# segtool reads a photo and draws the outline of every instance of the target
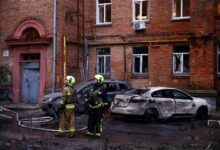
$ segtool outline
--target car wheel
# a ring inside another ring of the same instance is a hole
[[[144,116],[144,121],[150,123],[156,123],[158,120],[158,113],[156,109],[149,109],[145,111]]]
[[[206,120],[208,117],[208,111],[206,107],[200,107],[197,111],[196,115],[196,119],[201,120]]]

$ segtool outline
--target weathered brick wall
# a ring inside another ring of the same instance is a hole
[[[0,49],[1,49],[8,46],[5,40],[8,39],[12,38],[15,31],[19,24],[26,20],[33,19],[38,21],[43,26],[46,33],[48,37],[52,37],[53,33],[53,14],[52,12],[53,8],[53,4],[51,0],[40,0],[36,2],[35,0],[22,1],[18,0],[8,0],[6,1],[0,1],[0,16],[2,21],[0,21],[1,34],[0,35]],[[47,49],[47,72],[46,86],[50,86],[51,84],[52,70],[52,45],[50,45]],[[9,58],[3,58],[2,60],[2,53],[0,56],[0,63],[4,63],[9,65],[12,66],[13,64],[12,56],[10,55]],[[9,48],[10,54],[12,53],[11,52]]]
[[[205,1],[199,0],[191,1],[190,11],[191,11],[190,19],[184,20],[172,20],[172,1],[162,0],[150,0],[150,21],[146,31],[137,32],[132,29],[132,1],[128,0],[120,1],[112,0],[112,24],[108,26],[95,25],[95,9],[96,5],[95,0],[90,1],[85,3],[86,10],[92,10],[90,11],[85,11],[86,34],[88,35],[97,34],[93,37],[96,39],[89,42],[94,43],[114,43],[120,46],[107,45],[107,46],[111,48],[111,79],[127,79],[131,82],[133,86],[137,87],[156,86],[160,85],[177,87],[185,89],[213,89],[215,84],[214,82],[216,65],[214,49],[214,38],[212,37],[206,41],[198,36],[203,35],[214,34],[214,22],[213,5],[212,1]],[[188,37],[193,33],[196,37],[196,45],[189,40],[188,42],[175,42],[159,43],[155,46],[149,47],[149,76],[146,78],[134,77],[131,70],[132,60],[132,46],[141,45],[149,46],[149,42],[145,41],[160,40],[188,40]],[[173,77],[172,72],[172,58],[173,46],[179,44],[188,44],[190,47],[190,77]],[[91,47],[89,72],[91,78],[95,73],[95,66],[96,60],[95,45]],[[126,46],[126,59],[127,75],[125,75],[124,68],[124,57],[123,52],[124,48],[122,44],[121,47],[119,42],[123,42],[121,35],[125,36]],[[145,44],[130,44],[135,41],[140,41],[145,42]],[[98,46],[102,47],[106,47],[105,44]]]
[[[6,41],[4,40],[12,38],[14,33],[16,29],[19,24],[26,20],[32,19],[38,21],[44,28],[47,37],[53,37],[53,21],[54,5],[53,0],[37,0],[39,1],[33,0],[24,1],[18,0],[8,0],[6,1],[0,1],[0,18],[5,21],[0,21],[0,49],[5,48],[3,47],[8,47]],[[71,59],[67,58],[68,70],[68,74],[70,73],[78,78],[79,78],[78,71],[74,69],[76,68],[76,62],[78,62],[78,58],[76,54],[76,49],[77,51],[76,45],[72,44],[71,43],[77,42],[77,28],[76,24],[77,20],[76,3],[77,1],[66,0],[64,1],[57,1],[57,39],[56,46],[57,44],[56,52],[57,50],[56,65],[56,82],[57,88],[61,88],[63,80],[63,38],[64,32],[67,36],[67,39],[70,43],[67,47],[68,55]],[[52,71],[53,55],[53,42],[47,48],[47,55],[46,78],[46,84],[45,89],[50,89],[52,85],[52,75],[53,69]],[[11,55],[8,59],[7,57],[2,58],[2,52],[0,58],[0,64],[7,64],[11,66],[13,65],[13,61]],[[72,70],[75,70],[74,74]]]

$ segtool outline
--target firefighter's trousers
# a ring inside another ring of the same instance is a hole
[[[102,109],[100,108],[89,108],[88,115],[89,116],[88,121],[88,133],[96,135],[94,134],[98,135],[101,134],[102,130],[102,121],[101,121],[103,117]]]
[[[65,109],[61,114],[60,122],[59,126],[59,130],[63,131],[61,130],[65,131],[65,129],[67,129],[71,132],[74,132],[75,130],[75,110],[73,109]]]

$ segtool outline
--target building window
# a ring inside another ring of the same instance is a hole
[[[148,21],[149,19],[149,0],[133,0],[133,22],[142,21]]]
[[[40,38],[40,36],[38,32],[35,28],[29,27],[30,28],[26,28],[22,33],[21,39],[24,39],[31,40]]]
[[[147,74],[148,72],[148,48],[146,47],[136,47],[138,48],[133,48],[133,74]]]
[[[189,75],[190,68],[189,67],[189,46],[174,46],[173,55],[173,74],[176,75]]]
[[[110,49],[108,48],[103,48],[101,49],[97,49],[97,73],[104,74],[110,74]]]
[[[190,0],[173,0],[173,19],[186,19],[190,18]]]
[[[111,0],[95,0],[97,1],[96,4],[96,24],[107,24],[111,23]]]
[[[220,45],[218,45],[217,50],[217,72],[219,76],[220,74]]]

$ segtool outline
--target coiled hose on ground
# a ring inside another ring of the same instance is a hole
[[[44,123],[44,124],[48,122],[48,123],[54,119],[55,118],[53,118],[49,116],[41,117],[34,117],[27,119],[19,119],[19,117],[18,113],[12,110],[6,108],[2,106],[0,106],[0,112],[2,111],[6,111],[14,113],[16,116],[16,120],[18,123],[18,125],[24,128],[28,128],[36,130],[46,131],[51,132],[55,132],[59,131],[55,129],[50,129],[38,127],[34,127],[32,124],[36,123],[40,124]],[[1,116],[8,119],[12,119],[12,117],[2,114],[0,114],[0,116]],[[87,127],[83,127],[81,128],[75,130],[77,131],[81,131],[87,129]],[[23,124],[25,122],[29,122],[30,124],[30,126]],[[67,130],[66,132],[68,132]]]

